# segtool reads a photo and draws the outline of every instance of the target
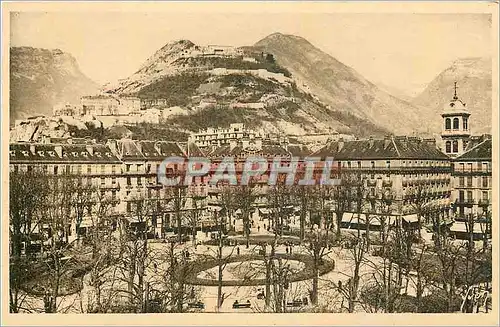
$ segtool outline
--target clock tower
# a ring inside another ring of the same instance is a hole
[[[457,81],[454,84],[454,95],[452,99],[445,104],[444,109],[441,115],[443,119],[441,138],[442,138],[443,150],[444,153],[451,157],[456,157],[464,153],[469,141],[471,133],[470,132],[470,126],[469,121],[470,113],[466,107],[466,104],[457,97]]]

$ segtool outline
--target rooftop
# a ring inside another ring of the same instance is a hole
[[[331,157],[337,160],[348,160],[393,159],[430,159],[445,160],[449,158],[439,150],[432,142],[423,140],[415,137],[398,136],[396,137],[387,137],[384,139],[369,139],[346,141],[341,140],[333,141],[310,156]]]
[[[471,148],[460,156],[454,159],[458,161],[477,160],[491,160],[492,158],[492,140],[490,139],[485,139],[485,140]]]

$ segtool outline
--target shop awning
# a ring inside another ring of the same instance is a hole
[[[79,226],[81,228],[88,227],[92,227],[92,221],[90,220],[82,220]]]
[[[416,223],[418,222],[418,218],[416,214],[409,214],[411,215],[406,215],[402,216],[402,219],[408,223]]]
[[[394,224],[399,216],[386,215],[388,216],[369,215],[368,220],[368,224],[375,226],[380,226],[384,218],[386,224]],[[364,224],[367,220],[367,214],[348,213],[344,213],[342,220],[343,223],[357,223]],[[407,219],[413,219],[412,217]],[[416,215],[415,218],[416,220]]]
[[[350,223],[357,224],[357,223],[361,224],[365,224],[366,220],[366,216],[365,214],[349,213],[344,213],[343,217],[342,218],[342,222],[346,223]],[[370,216],[369,220],[369,224],[372,225],[380,225],[380,221],[377,217],[373,216]]]
[[[450,231],[455,232],[468,233],[467,227],[466,223],[462,222],[454,222],[452,226],[450,227]],[[484,223],[475,223],[474,225],[474,229],[473,233],[476,234],[481,234],[485,233],[487,229],[487,225]]]

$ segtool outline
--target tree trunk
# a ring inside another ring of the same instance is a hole
[[[271,287],[271,264],[269,260],[267,260],[265,261],[266,269],[266,282],[265,289],[266,287],[265,293],[266,291],[265,298],[265,304],[266,308],[269,308],[270,301]]]
[[[178,234],[178,242],[179,244],[182,243],[182,221],[180,212],[180,208],[179,208],[176,213],[177,230]]]
[[[343,213],[336,213],[336,239],[337,241],[340,240],[341,236],[341,225]]]
[[[313,266],[313,274],[311,300],[312,304],[315,305],[317,304],[318,300],[318,285],[319,273],[318,264],[316,261]]]
[[[222,252],[223,248],[222,243],[222,235],[219,235],[219,239],[218,258],[217,256],[218,262],[218,279],[217,300],[217,309],[219,312],[223,302],[222,295],[222,291],[223,271]]]
[[[301,245],[304,240],[305,233],[305,229],[306,211],[303,209],[302,208],[300,215],[300,244],[301,242]]]

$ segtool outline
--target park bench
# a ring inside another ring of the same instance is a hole
[[[199,301],[196,302],[188,303],[188,308],[203,309],[205,308],[205,306],[203,302]]]
[[[308,299],[306,298],[302,298],[304,299],[296,299],[292,301],[288,301],[287,303],[287,307],[299,307],[304,306],[308,304]]]
[[[235,301],[232,306],[234,308],[232,309],[246,308],[250,308],[251,306],[251,304],[249,300],[246,301],[248,302],[242,303],[238,303],[238,301]]]

